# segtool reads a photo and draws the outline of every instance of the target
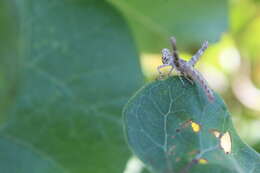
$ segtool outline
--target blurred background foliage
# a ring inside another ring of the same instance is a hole
[[[114,0],[110,0],[120,9],[127,19],[131,28],[139,49],[140,59],[143,71],[147,81],[154,80],[158,74],[156,68],[161,62],[161,57],[160,50],[165,47],[170,47],[169,40],[170,35],[177,37],[177,45],[181,55],[185,58],[191,57],[201,45],[204,40],[210,41],[210,46],[199,62],[198,67],[214,90],[221,94],[225,101],[233,117],[234,125],[243,140],[260,152],[260,50],[260,0],[232,0],[208,1],[200,0],[195,2],[190,0],[178,1],[161,0],[155,1],[145,1],[140,2],[136,0],[129,2],[125,0],[120,1]]]

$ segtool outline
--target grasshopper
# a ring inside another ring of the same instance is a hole
[[[162,73],[160,69],[167,66],[171,66],[171,68],[168,74],[169,75],[172,73],[173,69],[174,69],[182,75],[190,82],[193,84],[193,80],[199,83],[202,87],[210,102],[214,100],[214,96],[213,92],[202,75],[198,70],[194,68],[195,65],[207,48],[208,46],[208,40],[203,43],[201,48],[193,55],[189,61],[184,61],[186,60],[181,59],[177,51],[176,43],[176,39],[172,36],[170,40],[171,41],[173,52],[166,48],[162,49],[162,62],[163,64],[157,67],[157,69],[160,75],[160,77],[162,77]]]

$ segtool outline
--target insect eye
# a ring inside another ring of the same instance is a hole
[[[168,60],[169,59],[165,56],[162,57],[162,62],[163,64],[167,64]]]
[[[162,56],[162,62],[164,65],[167,61],[167,58],[164,56]]]
[[[169,61],[170,56],[169,58],[169,56],[170,54],[168,49],[163,49],[162,52],[162,62],[163,64],[167,64]]]

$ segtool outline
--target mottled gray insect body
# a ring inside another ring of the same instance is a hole
[[[188,64],[189,62],[189,65],[194,66],[199,59],[207,48],[208,46],[208,41],[205,41],[202,45],[202,47],[198,50],[194,56],[191,56],[193,57],[189,60]]]
[[[182,75],[193,84],[193,81],[196,81],[201,85],[205,92],[209,100],[212,101],[214,100],[214,96],[213,92],[208,85],[206,81],[198,70],[195,69],[194,66],[204,52],[208,46],[208,41],[204,42],[202,46],[196,53],[189,61],[186,61],[180,58],[178,52],[177,53],[176,41],[174,37],[172,37],[171,40],[173,50],[172,54],[169,49],[166,49],[166,48],[162,50],[162,61],[163,65],[158,66],[157,69],[160,75],[161,78],[162,74],[162,71],[161,73],[160,69],[167,66],[171,66],[171,68],[168,74],[169,76],[173,70],[174,69]]]
[[[173,56],[171,54],[170,50],[166,48],[165,48],[163,49],[162,50],[162,63],[165,64],[171,64],[169,63],[173,62]]]

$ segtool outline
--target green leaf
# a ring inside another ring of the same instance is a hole
[[[188,173],[200,173],[204,172],[221,173],[256,173],[260,172],[260,155],[247,145],[242,142],[233,127],[229,113],[221,98],[216,93],[214,103],[209,102],[202,89],[198,84],[191,85],[186,79],[184,86],[178,77],[172,77],[162,81],[157,81],[147,85],[136,93],[131,99],[124,109],[124,115],[125,131],[127,135],[128,143],[136,155],[149,167],[155,172],[160,173]],[[231,146],[231,151],[227,151],[229,143]]]
[[[255,144],[254,143],[253,147],[259,154],[260,150],[260,142],[259,142]]]
[[[192,48],[200,46],[203,40],[207,40],[210,42],[216,42],[220,37],[223,32],[227,31],[228,25],[228,4],[227,0],[213,0],[209,1],[205,0],[180,0],[182,1],[176,0],[134,0],[108,0],[111,2],[121,10],[128,20],[131,26],[140,49],[147,52],[161,52],[162,46],[166,46],[169,36],[174,36],[177,38],[179,46],[185,48]]]
[[[0,137],[0,164],[1,172],[8,173],[95,173],[122,173],[130,153],[123,137],[121,116],[122,108],[130,96],[142,83],[142,75],[138,62],[137,53],[125,22],[117,11],[104,1],[66,0],[16,0],[17,16],[19,20],[20,55],[18,80],[15,99],[5,114],[6,119],[1,122]]]
[[[15,16],[16,12],[11,1],[7,0],[1,0],[0,3],[0,62],[1,60],[0,67],[0,115],[1,113],[0,119],[0,123],[5,120],[5,112],[13,101],[16,94],[15,90],[17,86],[18,72],[18,56],[17,58],[18,51],[17,47],[18,47],[17,41],[18,37],[17,32],[17,20]]]

